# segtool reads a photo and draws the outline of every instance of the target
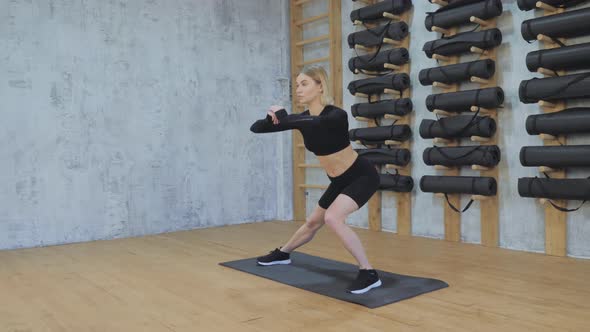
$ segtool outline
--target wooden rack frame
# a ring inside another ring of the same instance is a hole
[[[499,246],[499,189],[495,196],[472,195],[471,199],[480,201],[481,245],[495,247]],[[461,242],[461,215],[452,209],[448,204],[444,201],[444,218],[445,240],[456,242]],[[479,170],[482,176],[495,178],[499,187],[499,166],[490,168],[472,164],[472,169]],[[483,50],[473,46],[469,51],[480,55],[479,59],[491,59],[497,63],[497,47],[487,50]],[[496,72],[493,77],[486,79],[471,77],[470,81],[480,84],[480,88],[497,87],[497,64]],[[497,18],[485,20],[472,16],[469,21],[479,24],[487,29],[495,28],[497,24]],[[498,130],[492,137],[488,138],[474,136],[470,139],[483,145],[497,145]],[[434,53],[433,58],[445,62],[444,65],[458,64],[460,56],[445,56]],[[480,114],[489,116],[497,122],[497,109],[484,109],[473,105],[470,110],[475,113],[479,108]],[[446,93],[459,91],[459,84],[447,84],[436,82],[432,85],[438,87]],[[446,29],[438,27],[432,27],[432,31],[443,33],[447,36],[454,35],[459,31],[457,27]],[[434,143],[442,143],[448,146],[459,146],[460,139],[451,140],[440,138],[435,138]],[[460,176],[460,168],[450,168],[434,167],[445,171],[444,176]],[[461,194],[447,194],[449,202],[456,207],[460,206]],[[455,116],[456,114],[434,109],[434,114],[446,116]],[[443,6],[448,3],[436,0],[432,2]],[[435,196],[444,198],[444,194]]]
[[[411,235],[412,228],[411,223],[411,193],[399,193],[394,193],[396,199],[397,215],[396,219],[397,223],[397,233],[401,235]],[[382,191],[377,191],[367,203],[368,209],[368,226],[370,230],[377,231],[382,231]],[[413,7],[400,15],[394,15],[390,13],[384,13],[383,17],[403,21],[410,25],[412,17]],[[399,41],[386,38],[382,41],[386,44],[392,45],[397,48],[405,48],[409,50],[410,37],[410,33],[403,40]],[[414,117],[414,112],[410,112],[409,114],[402,117],[398,116],[384,116],[384,118],[397,120],[396,124],[400,125],[405,124],[411,125]],[[405,73],[410,74],[410,62],[400,66],[392,64],[385,64],[383,69],[391,69],[398,73]],[[400,175],[411,176],[411,163],[406,166],[402,167],[391,165],[383,165],[387,169],[396,169]],[[401,96],[398,91],[388,89],[384,89],[383,93],[393,95],[397,98],[411,98],[411,87],[402,92]],[[400,142],[393,140],[387,140],[384,145],[393,145],[399,148],[411,149],[411,140]],[[368,127],[375,127],[376,125],[373,120],[360,117],[354,118],[359,121],[368,121]],[[368,48],[355,45],[355,49],[361,49],[373,53],[377,51],[377,47]],[[369,98],[367,94],[356,93],[354,97]],[[364,3],[369,5],[379,2],[374,0],[365,0]],[[377,98],[373,97],[372,101],[378,100],[381,96],[377,96]]]
[[[296,77],[304,66],[322,62],[328,62],[330,66],[330,77],[335,105],[342,107],[342,62],[341,1],[335,0],[328,0],[328,12],[305,18],[303,16],[303,6],[315,0],[290,0],[290,28],[291,34],[290,38],[291,50],[291,82],[295,81]],[[306,189],[324,189],[328,186],[306,183],[306,170],[311,167],[318,167],[314,165],[306,164],[305,155],[305,148],[302,135],[297,131],[292,131],[293,143],[293,199],[294,219],[298,221],[305,221],[307,213],[306,208]],[[329,56],[304,61],[304,46],[326,40],[329,40]],[[303,40],[303,30],[307,24],[328,19],[329,29],[328,33],[317,37]],[[303,108],[294,97],[292,104],[294,113],[301,112]],[[292,96],[296,95],[296,85],[292,84]]]
[[[566,256],[567,252],[567,213],[557,210],[547,202],[547,200],[539,199],[540,203],[545,205],[545,253],[549,255],[560,256]],[[559,112],[566,108],[566,101],[551,101],[553,102],[541,101],[538,103],[544,113],[548,113]],[[566,145],[566,135],[561,135],[557,137],[545,134],[541,134],[540,136],[545,146]],[[556,8],[541,2],[537,2],[536,7],[544,10],[544,16],[547,16],[564,12],[564,8]],[[552,178],[566,178],[566,173],[565,169],[552,169],[545,167],[540,167],[539,172],[550,171]],[[561,47],[551,39],[540,34],[536,39],[543,43],[545,49]],[[555,72],[542,68],[537,71],[546,76],[555,76]],[[564,206],[567,204],[567,200],[555,200],[556,205]],[[565,71],[557,71],[560,76],[565,75]]]

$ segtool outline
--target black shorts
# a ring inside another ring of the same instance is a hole
[[[373,165],[369,161],[359,155],[352,165],[343,173],[336,177],[332,177],[328,176],[331,182],[329,186],[320,199],[318,203],[323,209],[327,209],[337,197],[340,194],[345,194],[354,200],[360,209],[372,196],[377,190],[379,186],[380,180],[379,174]]]

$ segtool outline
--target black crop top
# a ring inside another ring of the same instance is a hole
[[[250,130],[255,133],[262,133],[277,132],[292,129],[298,129],[302,133],[305,147],[318,156],[328,155],[339,151],[350,145],[348,127],[348,117],[346,111],[332,105],[327,105],[318,116],[310,115],[308,110],[298,114],[288,114],[284,109],[278,110],[275,114],[279,120],[279,124],[274,125],[269,114],[265,119],[256,121],[251,127]]]

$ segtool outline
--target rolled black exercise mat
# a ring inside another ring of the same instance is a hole
[[[466,194],[490,196],[496,195],[497,187],[496,180],[492,177],[480,177],[458,176],[423,176],[420,181],[420,189],[425,192],[456,194]]]
[[[391,125],[389,126],[383,126],[351,129],[349,132],[350,140],[355,141],[359,140],[365,144],[384,144],[386,140],[405,141],[411,137],[411,128],[407,125]]]
[[[571,179],[536,178],[525,177],[518,179],[518,192],[521,197],[533,197],[553,199],[580,200],[590,200],[590,179],[585,178]]]
[[[423,119],[419,128],[420,136],[425,139],[434,138],[455,138],[476,136],[485,137],[489,137],[493,136],[496,130],[496,123],[494,119],[487,116],[459,115],[458,116],[446,117],[437,120]]]
[[[357,93],[362,93],[371,95],[383,93],[384,89],[389,89],[401,91],[407,89],[410,85],[410,79],[407,73],[401,73],[397,74],[391,74],[375,77],[351,81],[348,86],[349,92],[353,95]]]
[[[351,112],[354,118],[355,117],[378,118],[388,114],[400,116],[404,116],[411,112],[413,108],[413,104],[410,98],[399,98],[401,99],[382,100],[370,103],[359,103],[351,105]]]
[[[542,2],[551,6],[561,8],[565,8],[577,5],[585,2],[589,0],[543,0]],[[520,10],[524,11],[528,11],[536,8],[536,3],[540,0],[517,0],[517,3]]]
[[[470,23],[470,17],[473,16],[484,20],[499,16],[502,13],[503,9],[501,0],[482,0],[476,1],[472,0],[470,1],[462,1],[450,4],[439,9],[432,13],[427,13],[425,21],[425,25],[428,31],[432,31],[432,27],[435,26],[443,28],[448,28],[463,24]]]
[[[413,188],[414,184],[413,179],[409,176],[405,176],[397,174],[380,174],[380,181],[379,190],[384,190],[398,192],[411,192]]]
[[[526,55],[526,65],[530,72],[535,72],[540,68],[544,68],[552,70],[568,70],[585,69],[590,68],[590,43],[583,43],[574,45],[549,49],[545,49],[531,52]]]
[[[590,97],[590,73],[575,74],[562,76],[542,78],[536,78],[521,81],[519,88],[519,97],[522,103],[535,103],[541,100],[547,101],[554,100],[565,99],[586,98]]]
[[[520,149],[520,161],[523,166],[545,166],[557,168],[570,167],[590,167],[590,145],[570,145],[566,146],[525,146]]]
[[[412,4],[411,0],[385,0],[380,2],[370,5],[351,11],[350,16],[351,21],[354,22],[358,20],[363,22],[372,21],[384,18],[382,13],[400,14],[411,8]]]
[[[576,108],[571,108],[556,112],[532,115],[528,116],[526,120],[526,130],[531,135],[548,134],[557,136],[557,135],[577,133],[590,133],[590,107],[578,107]]]
[[[568,11],[558,14],[540,17],[523,21],[521,28],[521,34],[526,41],[532,41],[537,39],[537,35],[542,34],[554,38],[565,38],[581,36],[590,34],[590,8],[581,9],[572,11]]]
[[[403,40],[408,34],[408,27],[406,23],[402,21],[403,22],[388,23],[382,26],[366,30],[355,32],[348,35],[348,43],[350,48],[353,48],[355,44],[364,45],[362,46],[371,47],[382,45],[384,37],[395,40]]]
[[[476,106],[486,108],[495,108],[500,106],[504,100],[504,93],[501,87],[494,87],[492,88],[487,88],[454,92],[428,95],[426,99],[426,105],[428,110],[432,112],[436,109],[440,109],[449,112],[465,112],[470,111],[470,106]]]
[[[452,167],[457,166],[478,165],[488,167],[496,166],[500,160],[500,149],[495,145],[477,145],[475,146],[439,147],[426,148],[423,152],[423,160],[427,166],[440,165]]]
[[[463,81],[469,80],[473,76],[486,79],[492,77],[495,72],[495,61],[491,59],[485,59],[483,60],[479,60],[457,64],[424,69],[419,72],[419,79],[421,84],[426,86],[431,85],[435,82],[439,82],[449,84],[457,83]]]
[[[502,32],[497,28],[493,28],[487,30],[475,32],[464,32],[454,35],[431,41],[424,44],[423,49],[428,58],[432,58],[433,54],[448,56],[456,55],[469,52],[471,47],[477,47],[484,50],[493,48],[501,44],[502,40]]]
[[[377,54],[370,54],[351,58],[348,63],[348,67],[351,72],[355,73],[355,70],[382,71],[386,69],[383,65],[387,63],[397,65],[403,65],[409,61],[409,51],[405,48],[395,48],[390,50],[380,52]]]
[[[380,165],[389,164],[404,166],[410,162],[411,158],[411,154],[408,149],[396,148],[389,149],[355,149],[360,156],[362,156],[371,162],[371,163]]]

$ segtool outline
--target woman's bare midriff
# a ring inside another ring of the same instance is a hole
[[[352,149],[351,144],[345,148],[339,151],[329,155],[321,156],[316,156],[322,166],[326,172],[330,177],[336,177],[342,174],[353,164],[357,157],[358,153]]]

